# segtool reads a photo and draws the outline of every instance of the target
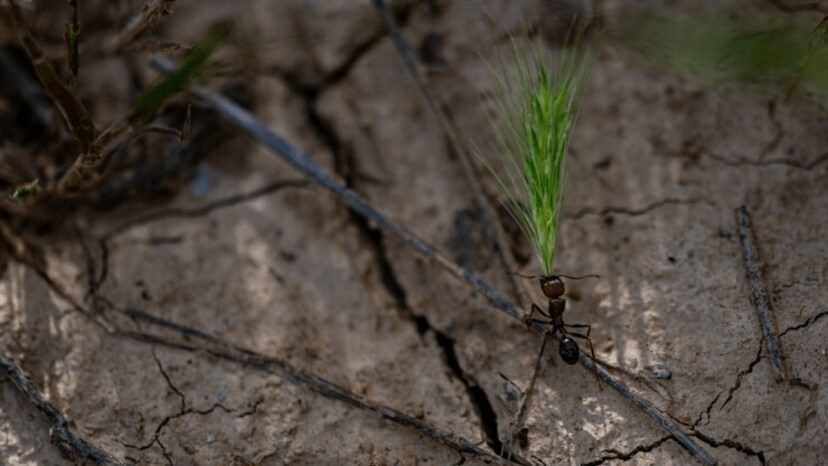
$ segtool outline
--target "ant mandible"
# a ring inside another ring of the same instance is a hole
[[[595,360],[594,348],[590,336],[591,326],[586,324],[565,324],[563,318],[566,302],[563,296],[565,292],[565,287],[560,275],[555,275],[540,277],[540,286],[543,293],[548,299],[548,311],[544,311],[541,307],[533,303],[531,313],[526,319],[530,322],[536,322],[553,327],[550,332],[553,336],[560,333],[559,353],[563,361],[572,366],[579,360],[580,350],[578,345],[572,337],[586,340],[593,360]],[[546,321],[530,318],[535,311],[550,320]],[[586,328],[586,334],[568,331],[572,328]]]

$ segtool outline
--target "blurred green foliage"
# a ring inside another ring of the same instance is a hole
[[[751,83],[784,87],[790,92],[796,88],[828,97],[828,22],[824,21],[818,24],[795,21],[789,16],[754,15],[734,18],[734,14],[724,11],[715,16],[707,17],[676,13],[669,15],[640,14],[629,17],[621,31],[621,40],[633,49],[656,63],[718,83]]]
[[[40,180],[36,179],[30,182],[20,185],[16,187],[11,197],[16,200],[21,200],[37,196],[40,191],[39,181]]]
[[[203,42],[193,49],[180,64],[176,70],[160,78],[133,101],[133,113],[147,119],[155,115],[160,108],[172,97],[186,90],[206,69],[210,58],[215,50],[226,38],[230,33],[230,25],[223,24],[214,28]]]

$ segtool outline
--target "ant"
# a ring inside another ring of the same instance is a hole
[[[563,318],[566,302],[563,296],[565,292],[565,287],[560,275],[555,275],[540,277],[540,286],[543,293],[548,299],[548,311],[544,311],[540,306],[533,303],[530,314],[526,317],[527,322],[535,322],[551,326],[551,335],[560,334],[559,353],[562,360],[568,364],[572,365],[579,361],[580,351],[578,344],[572,338],[584,339],[587,343],[593,360],[595,360],[594,348],[590,336],[591,326],[586,324],[565,324]],[[535,311],[550,320],[546,321],[531,318]],[[572,328],[586,329],[586,334],[568,331]]]
[[[528,398],[528,394],[533,388],[536,378],[541,370],[543,356],[547,341],[546,336],[560,334],[559,345],[559,353],[563,361],[570,365],[577,363],[580,357],[580,348],[573,338],[586,340],[593,360],[596,364],[594,349],[590,336],[591,326],[586,324],[566,324],[563,320],[566,302],[563,297],[565,293],[565,285],[561,278],[576,279],[591,277],[598,278],[597,274],[580,277],[574,277],[563,275],[539,276],[542,293],[548,298],[548,310],[544,311],[541,307],[533,303],[529,315],[525,316],[524,320],[527,324],[536,323],[551,326],[551,330],[545,332],[527,393],[512,396],[516,398],[522,398],[522,404],[518,410],[514,423],[516,430],[522,422]],[[503,442],[502,457],[506,452],[511,458],[511,443],[513,434],[522,449],[528,447],[528,429],[524,427],[516,432],[508,433]],[[545,317],[548,321],[531,318],[535,311]],[[600,379],[596,370],[595,374],[599,389],[602,389]],[[501,374],[502,378],[511,386],[517,388],[511,381]],[[585,334],[568,330],[573,329],[586,329]],[[538,458],[533,456],[539,463],[545,466],[544,462]]]

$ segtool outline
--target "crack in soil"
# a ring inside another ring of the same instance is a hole
[[[828,311],[823,311],[807,319],[804,323],[790,327],[779,334],[780,338],[786,334],[790,332],[797,331],[807,327],[813,324],[818,321],[822,318],[828,316]]]
[[[703,434],[697,430],[703,419],[706,417],[705,425],[709,424],[711,417],[711,411],[726,390],[721,390],[707,407],[703,413],[700,413],[697,419],[692,426],[688,426],[693,433],[693,436],[714,447],[723,446],[734,449],[744,454],[757,457],[762,465],[766,464],[763,451],[757,451],[732,440],[728,439],[720,441],[714,439]],[[756,357],[752,360],[747,369],[740,371],[734,384],[727,391],[728,395],[718,410],[722,410],[732,399],[734,394],[741,386],[742,381],[744,377],[752,373],[753,369],[763,358],[761,354],[762,352],[764,339],[760,338]]]
[[[220,409],[227,413],[233,413],[234,410],[227,408],[220,403],[216,403],[209,408],[204,410],[197,410],[190,408],[181,411],[175,414],[166,416],[157,426],[153,435],[153,439],[145,445],[138,446],[121,442],[125,447],[141,451],[149,449],[153,444],[157,443],[163,447],[159,439],[165,427],[172,421],[179,418],[193,414],[202,416],[211,414],[216,409]]]
[[[234,410],[227,408],[220,403],[216,403],[206,410],[197,410],[190,408],[186,408],[186,400],[185,396],[172,382],[156,354],[155,345],[152,345],[151,354],[161,374],[165,380],[169,388],[179,397],[181,404],[180,410],[175,414],[166,416],[156,427],[152,440],[144,446],[138,446],[120,442],[126,447],[142,451],[147,449],[157,443],[161,448],[164,455],[172,465],[172,462],[160,438],[163,430],[171,421],[191,414],[206,415],[212,413],[215,409],[219,408],[228,413],[232,413]],[[260,400],[254,406],[253,411],[254,411]]]
[[[735,441],[729,439],[725,439],[720,441],[699,432],[694,429],[693,432],[693,436],[713,447],[716,448],[723,446],[729,448],[734,449],[746,455],[755,457],[759,460],[761,465],[765,466],[767,464],[765,458],[764,451],[756,451]]]
[[[443,353],[444,361],[450,370],[452,375],[461,382],[476,413],[487,444],[496,452],[500,452],[502,446],[498,434],[498,427],[497,416],[489,397],[483,388],[477,384],[464,372],[457,356],[455,340],[446,333],[433,326],[425,316],[416,314],[408,303],[404,288],[398,279],[384,247],[384,233],[369,224],[368,220],[354,212],[349,210],[350,214],[350,221],[356,225],[364,242],[372,251],[375,264],[378,268],[382,283],[387,292],[393,297],[397,308],[406,320],[414,324],[421,338],[429,333],[433,334]],[[353,188],[352,183],[351,176],[346,177],[346,185]]]
[[[768,118],[775,130],[775,133],[773,137],[760,152],[758,159],[762,160],[780,144],[785,132],[776,114],[776,104],[772,99],[768,104],[767,110],[768,114]]]
[[[735,167],[746,166],[763,167],[781,165],[787,166],[809,172],[815,168],[828,160],[828,152],[823,154],[808,162],[804,162],[799,160],[786,158],[778,158],[763,160],[754,160],[741,157],[735,159],[731,159],[709,152],[708,157],[727,166]]]
[[[623,207],[607,207],[597,210],[592,207],[587,207],[565,217],[569,219],[578,220],[591,215],[601,215],[616,214],[634,217],[644,215],[662,207],[673,205],[688,205],[702,202],[712,206],[710,202],[700,198],[682,199],[676,199],[671,198],[659,201],[638,209],[634,209]]]
[[[752,372],[755,366],[760,362],[762,358],[761,354],[763,345],[763,339],[760,339],[757,354],[754,360],[752,360],[747,369],[740,371],[734,384],[728,389],[724,389],[718,392],[716,396],[700,414],[692,425],[683,424],[694,430],[701,425],[709,425],[711,418],[711,413],[713,408],[725,392],[729,393],[719,409],[722,409],[731,401],[734,394],[740,387],[744,377]],[[704,424],[701,423],[704,419]]]
[[[169,466],[174,466],[174,464],[165,446],[160,440],[161,439],[155,439],[155,441],[161,448],[163,456],[165,457]]]
[[[221,358],[244,364],[250,364],[261,369],[273,371],[274,367],[265,367],[275,363],[278,370],[296,382],[307,385],[312,390],[326,397],[339,400],[357,407],[380,413],[383,417],[403,426],[412,428],[427,436],[448,444],[460,452],[469,452],[485,456],[489,454],[478,449],[466,440],[444,433],[391,409],[368,404],[328,382],[311,376],[299,376],[283,363],[274,361],[243,349],[237,349],[248,358],[217,352],[211,352]],[[227,345],[218,339],[200,331],[155,317],[135,309],[120,311],[135,321],[145,321],[171,329],[186,337],[195,337],[210,343],[217,343],[222,346]],[[229,413],[233,411],[218,403],[205,411],[196,411],[189,409],[171,416],[167,416],[156,428],[153,440],[142,446],[132,445],[116,440],[121,445],[136,450],[145,450],[157,443],[165,454],[167,450],[158,438],[166,425],[173,419],[194,413],[199,414],[208,414],[216,408],[220,408]],[[134,334],[128,332],[121,335],[143,342],[160,343],[169,347],[189,351],[206,352],[211,353],[210,349],[151,338],[147,339],[148,335]],[[239,414],[238,417],[244,417],[254,413],[264,400],[260,399],[254,403],[253,408]],[[97,296],[94,289],[89,291],[96,301],[105,299]],[[87,254],[86,260],[92,262],[92,269],[94,273],[94,258]],[[134,463],[141,462],[127,456],[126,459]],[[107,265],[108,257],[105,257],[103,266]],[[255,356],[252,360],[246,359]]]
[[[154,360],[161,374],[165,380],[169,388],[179,397],[181,406],[180,410],[183,412],[186,410],[186,399],[184,394],[173,384],[171,380],[157,356],[155,344],[151,348],[151,353]]]
[[[708,425],[710,421],[710,414],[712,409],[727,389],[722,389],[716,396],[713,400],[707,407],[703,413],[700,413],[696,420],[691,427],[696,427],[701,424],[702,420],[706,418],[704,425]]]
[[[823,154],[808,162],[790,158],[777,158],[765,159],[769,154],[778,147],[785,134],[783,127],[776,114],[776,106],[774,101],[770,101],[768,105],[768,117],[775,130],[773,138],[759,152],[757,159],[751,159],[743,157],[739,157],[732,159],[707,151],[707,157],[731,167],[747,166],[762,167],[782,165],[809,172],[822,163],[828,161],[828,152]]]
[[[309,117],[314,126],[322,120],[315,113],[314,109],[317,98],[323,91],[347,78],[358,60],[371,50],[383,39],[389,35],[386,27],[378,28],[377,33],[355,47],[349,56],[338,66],[323,77],[319,83],[308,82],[304,80],[295,72],[279,68],[268,70],[277,76],[295,93],[304,98],[308,105]],[[397,21],[402,27],[406,24],[411,12],[416,5],[412,5],[397,12]],[[325,142],[326,138],[324,134],[318,134]]]
[[[757,160],[748,159],[741,157],[734,160],[729,159],[709,152],[709,157],[726,165],[731,166],[739,166],[746,165],[758,167],[766,166],[783,165],[806,171],[810,171],[815,167],[828,160],[828,153],[821,155],[809,162],[804,162],[795,159],[785,158],[765,159],[773,150],[777,148],[784,136],[785,132],[776,114],[776,106],[774,101],[770,101],[768,105],[768,117],[775,130],[773,138],[764,146],[760,152]]]
[[[761,354],[764,340],[765,339],[761,337],[759,347],[755,359],[751,362],[746,370],[740,372],[737,376],[736,382],[728,391],[728,395],[721,407],[720,410],[724,408],[732,399],[735,392],[740,388],[743,378],[748,375],[751,374],[755,366],[759,363],[762,358]]]
[[[778,286],[771,291],[775,295],[779,294],[782,291],[791,288],[795,286],[810,286],[798,279],[796,279],[788,283],[784,283]]]
[[[626,453],[613,449],[602,450],[613,454],[609,456],[604,456],[596,460],[582,464],[582,466],[597,466],[609,461],[615,460],[628,461],[640,453],[644,453],[652,451],[659,447],[666,442],[670,440],[674,440],[672,436],[665,436],[652,443],[638,446]]]
[[[491,402],[484,389],[470,379],[463,370],[458,359],[454,341],[449,335],[434,327],[425,316],[417,315],[408,304],[405,290],[399,281],[385,252],[384,241],[384,233],[372,226],[366,219],[349,208],[349,220],[356,226],[363,241],[371,250],[384,288],[394,300],[397,308],[406,320],[414,324],[421,338],[427,333],[432,332],[443,353],[444,361],[453,376],[457,378],[463,385],[480,423],[486,443],[496,452],[501,451],[501,443],[498,437],[497,417]],[[336,70],[328,75],[320,85],[312,85],[301,81],[296,74],[282,71],[279,75],[292,91],[302,97],[305,103],[308,121],[319,139],[332,153],[334,160],[334,170],[342,177],[346,186],[354,190],[357,183],[352,152],[341,142],[332,125],[321,116],[317,108],[318,97],[328,88],[347,78],[351,70],[360,57],[369,51],[383,38],[389,33],[383,28],[382,33],[356,48],[353,54]],[[403,26],[410,10],[406,10],[399,15],[398,20]]]
[[[241,418],[253,415],[257,412],[259,406],[264,402],[264,398],[258,398],[248,410],[243,412],[239,413],[238,418]]]

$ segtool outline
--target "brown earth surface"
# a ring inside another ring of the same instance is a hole
[[[555,268],[570,275],[601,274],[599,279],[568,282],[568,321],[590,323],[596,355],[616,375],[666,413],[722,464],[817,465],[828,461],[828,286],[828,137],[828,113],[811,98],[773,91],[710,86],[654,67],[610,42],[600,45],[586,86],[567,164],[568,174]],[[48,237],[47,269],[81,301],[90,289],[90,273],[105,276],[96,293],[120,309],[134,309],[187,326],[325,378],[361,396],[489,448],[508,432],[513,406],[501,374],[523,389],[529,383],[541,339],[496,309],[479,293],[435,266],[313,184],[292,185],[211,210],[140,220],[145,213],[171,207],[194,208],[277,181],[303,179],[302,175],[241,134],[224,127],[228,137],[200,163],[200,180],[210,185],[207,194],[190,183],[166,203],[132,202],[109,212],[84,211],[77,220],[81,231]],[[194,351],[110,335],[65,303],[32,269],[11,261],[0,284],[0,341],[78,434],[128,464],[365,464],[378,465],[461,464],[459,451],[369,412],[312,391],[289,376]],[[436,115],[406,69],[377,12],[368,0],[250,2],[179,1],[156,36],[185,44],[197,43],[216,20],[232,17],[245,37],[219,56],[233,65],[253,110],[269,127],[298,145],[392,220],[406,227],[516,301],[542,301],[534,281],[523,281],[518,296],[475,195]],[[547,1],[392,1],[397,19],[466,139],[487,152],[494,142],[486,116],[493,104],[482,96],[494,86],[486,60],[508,51],[510,34],[523,42],[526,26],[537,26],[541,43],[557,55],[563,15],[576,7],[552,8]],[[567,367],[549,347],[527,414],[528,445],[514,452],[548,464],[693,464],[696,460],[653,420],[579,366]],[[72,464],[49,439],[49,425],[4,376],[0,380],[0,459],[9,465]],[[734,211],[743,204],[749,211],[787,371],[784,381],[776,381],[751,297]],[[82,67],[81,86],[113,96],[92,105],[103,120],[127,107],[129,87],[121,83],[134,72],[148,83],[154,76],[144,59],[139,70],[114,57]],[[630,1],[601,1],[591,6],[610,22],[623,16]],[[511,261],[524,274],[538,273],[537,260],[525,261],[526,245],[516,242]],[[152,330],[147,321],[107,313],[122,329]],[[796,14],[817,24],[823,16],[807,11]],[[733,8],[753,8],[766,2],[740,1]],[[493,185],[481,170],[476,176],[490,189]],[[656,379],[658,364],[672,375]],[[193,114],[210,110],[196,103]]]

